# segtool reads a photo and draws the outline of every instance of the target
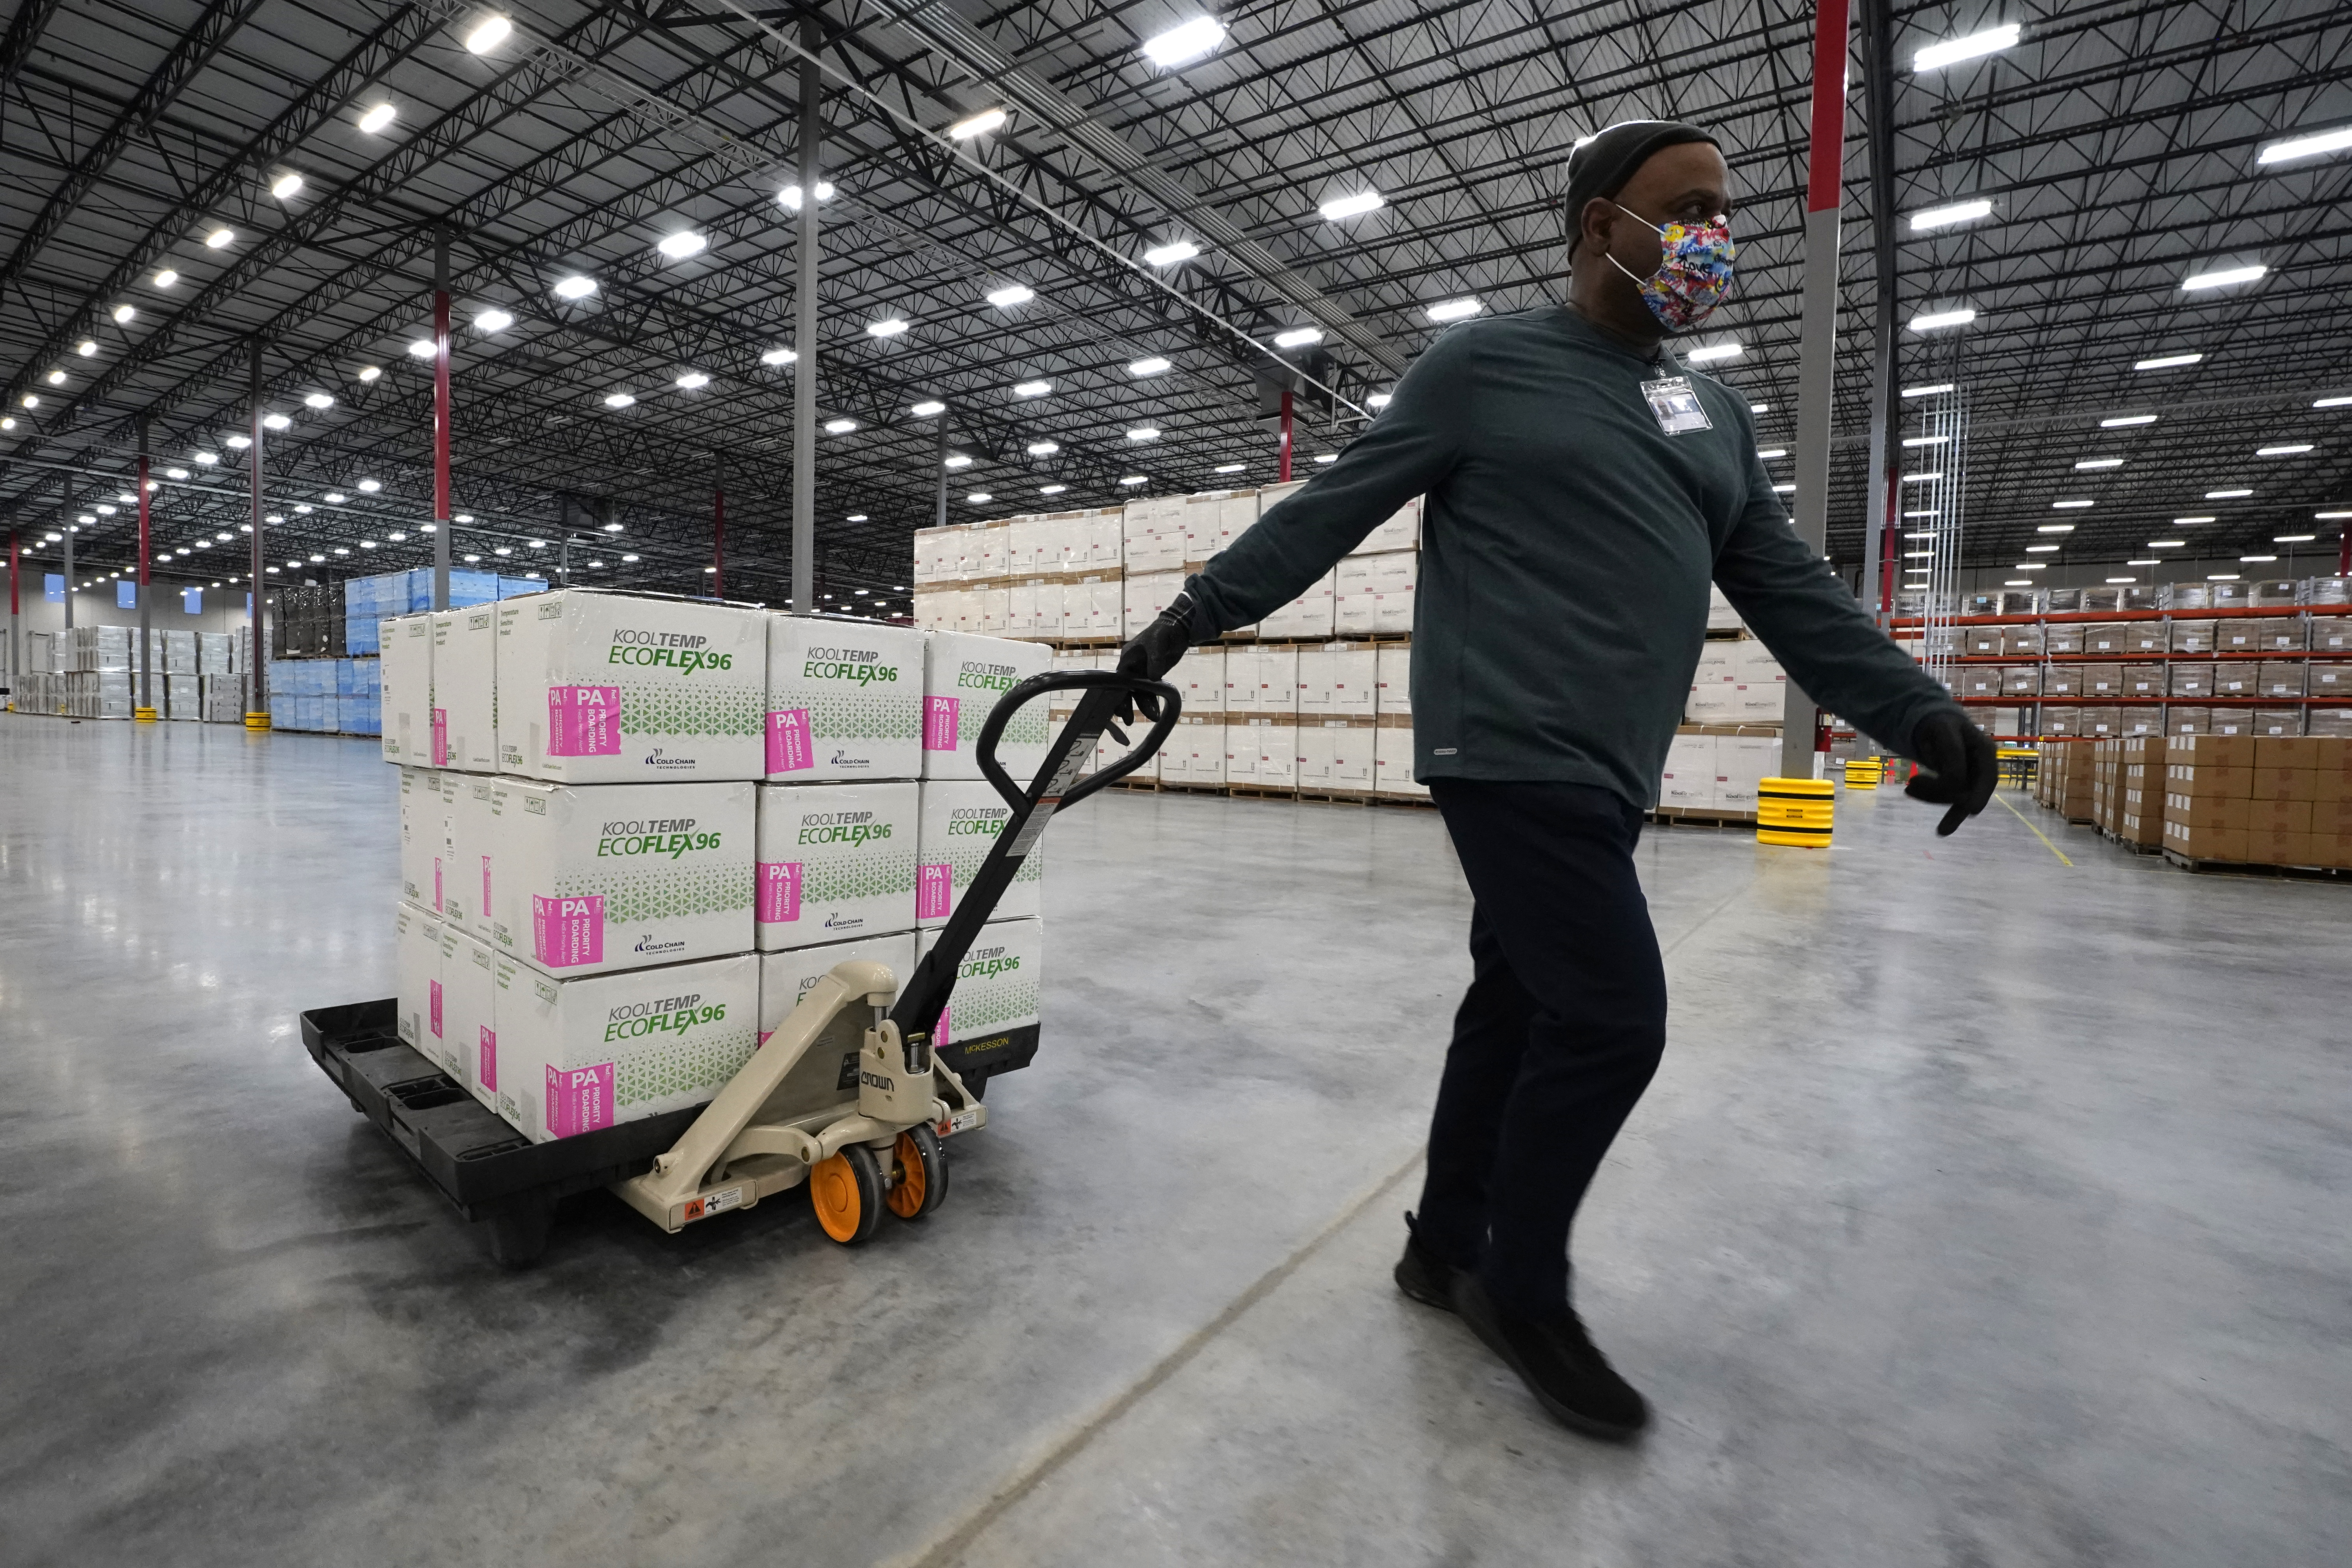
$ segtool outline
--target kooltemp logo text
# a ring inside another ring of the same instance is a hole
[[[977,808],[959,808],[950,811],[949,836],[998,836],[1010,814],[1007,807],[981,807]]]
[[[984,978],[1017,971],[1022,964],[1018,954],[1008,954],[1004,948],[973,951],[958,968],[959,979]]]
[[[691,831],[696,819],[656,819],[646,821],[609,822],[604,825],[596,853],[598,857],[645,855],[658,855],[678,859],[687,852],[719,848],[721,834],[716,832],[696,833]]]
[[[889,838],[892,835],[893,824],[874,822],[876,813],[868,811],[813,814],[803,816],[796,842],[804,845],[843,844],[853,847]]]
[[[609,664],[672,668],[683,673],[701,669],[730,670],[733,655],[707,652],[708,637],[622,628],[614,631],[608,655]]]
[[[897,668],[877,664],[878,654],[872,650],[816,648],[810,650],[803,667],[803,679],[845,680],[863,685],[877,681],[895,684],[899,678]]]
[[[982,689],[1000,691],[1008,689],[1017,682],[1018,675],[1012,666],[967,662],[961,666],[958,680],[959,687]]]
[[[700,1005],[698,994],[688,996],[640,1003],[612,1009],[603,1036],[606,1043],[666,1032],[682,1036],[695,1026],[723,1021],[726,1015],[725,1004]]]

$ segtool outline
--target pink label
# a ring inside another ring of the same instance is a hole
[[[814,767],[813,735],[808,710],[792,710],[768,712],[766,771],[771,773],[802,771]]]
[[[952,697],[929,696],[925,699],[923,745],[926,751],[954,752],[958,749],[960,700]]]
[[[446,710],[436,708],[431,710],[431,750],[435,767],[446,766],[449,760],[449,751],[447,740],[447,725]]]
[[[435,896],[433,906],[436,912],[440,912],[446,910],[442,858],[435,856],[433,863]]]
[[[950,1044],[950,1022],[951,1007],[942,1007],[934,1029],[933,1045],[934,1049]]]
[[[484,1089],[495,1092],[498,1087],[497,1077],[497,1047],[496,1035],[492,1029],[486,1026],[480,1028],[478,1064],[478,1079]]]
[[[429,1013],[430,1031],[436,1039],[443,1037],[443,986],[441,981],[429,981]]]
[[[484,854],[481,858],[481,916],[486,921],[491,916],[491,860],[489,856]]]
[[[560,1139],[612,1126],[614,1121],[614,1065],[607,1063],[586,1068],[560,1069],[551,1065],[546,1069],[546,1123],[551,1135]]]
[[[803,863],[793,862],[781,863],[760,862],[758,867],[757,908],[756,919],[762,923],[791,922],[799,920]]]
[[[533,897],[535,959],[551,968],[601,963],[604,901],[602,894],[566,898]]]
[[[917,910],[919,919],[945,918],[950,913],[952,896],[952,867],[948,864],[925,864],[918,867]]]
[[[546,753],[551,756],[619,755],[621,749],[621,695],[619,687],[576,686],[548,688],[549,728]]]
[[[774,1031],[771,1030],[760,1031],[755,1049],[764,1046]]]

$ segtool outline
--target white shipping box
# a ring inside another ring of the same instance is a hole
[[[496,1110],[494,1088],[497,1077],[493,955],[488,947],[444,921],[442,937],[443,1029],[438,1042],[437,1062],[448,1075],[487,1106]]]
[[[1255,710],[1265,715],[1290,716],[1297,711],[1300,650],[1294,647],[1260,647],[1256,651],[1255,667],[1257,689]]]
[[[1270,638],[1326,638],[1334,634],[1337,568],[1313,583],[1302,595],[1269,613],[1259,625],[1259,636]]]
[[[1378,647],[1376,658],[1377,687],[1376,711],[1381,714],[1411,714],[1411,666],[1412,647],[1411,644],[1384,644]]]
[[[421,614],[384,618],[381,623],[380,679],[382,723],[381,753],[384,760],[413,767],[432,765],[432,616]]]
[[[949,633],[926,634],[921,773],[923,779],[981,780],[976,741],[993,707],[1007,689],[1051,667],[1052,650],[1040,644]],[[996,746],[997,762],[1012,778],[1026,786],[1043,762],[1048,738],[1046,702],[1041,700],[1025,704],[1009,720]]]
[[[755,913],[757,945],[765,951],[838,942],[856,935],[914,930],[920,784],[908,781],[853,784],[764,784],[759,788]]]
[[[440,798],[438,837],[433,846],[432,910],[443,919],[462,918],[463,879],[456,856],[457,817],[467,797],[466,787],[471,776],[454,770],[436,770],[430,775]]]
[[[1215,647],[1189,648],[1164,679],[1180,691],[1182,713],[1204,722],[1212,721],[1223,710],[1229,648]]]
[[[1092,569],[1119,569],[1124,560],[1122,514],[1118,509],[1108,509],[1079,521],[1077,537],[1084,554],[1073,556],[1069,563],[1074,568],[1081,565]]]
[[[493,605],[432,614],[433,708],[432,720],[436,765],[476,773],[497,773],[499,754],[496,738],[498,607]]]
[[[1018,918],[985,923],[958,967],[954,988],[934,1032],[935,1047],[979,1043],[981,1038],[1040,1023],[1043,946],[1043,919]],[[925,930],[918,938],[917,961],[929,956],[942,932]],[[984,1068],[987,1063],[966,1058],[966,1067]]]
[[[1260,518],[1265,503],[1263,491],[1240,491],[1224,497],[1217,507],[1217,531],[1214,539],[1209,542],[1211,557],[1229,547]],[[1196,549],[1202,542],[1196,539],[1192,542]],[[1193,559],[1205,559],[1195,555]]]
[[[501,601],[497,606],[499,771],[572,784],[753,779],[764,774],[767,612],[717,605],[566,590]]]
[[[704,1103],[715,1096],[757,1047],[759,973],[757,955],[747,953],[699,962],[558,980],[505,955],[495,965],[498,1047],[496,1110],[534,1142],[544,1142]]]
[[[1256,782],[1261,788],[1291,788],[1298,784],[1299,744],[1300,728],[1290,715],[1272,715],[1253,726],[1257,741]]]
[[[1414,737],[1412,729],[1383,725],[1374,731],[1374,792],[1379,794],[1424,797],[1429,790],[1413,776]]]
[[[1716,741],[1716,809],[1754,813],[1758,808],[1758,782],[1778,772],[1781,741],[1777,736],[1717,736]]]
[[[1738,628],[1744,624],[1719,587],[1710,582],[1706,628],[1711,631]]]
[[[559,785],[504,778],[496,781],[491,802],[490,943],[498,952],[558,974],[590,974],[709,957],[752,949],[756,786],[747,781],[652,785]]]
[[[1676,734],[1671,742],[1659,792],[1659,805],[1667,807],[1701,810],[1713,809],[1716,802],[1716,736]]]
[[[429,1058],[439,1061],[444,1013],[441,950],[443,922],[436,916],[403,900],[395,909],[395,986],[396,1030],[401,1040]]]
[[[925,637],[918,629],[857,621],[778,614],[769,617],[767,630],[764,773],[769,779],[793,782],[917,778],[921,771]]]
[[[1055,531],[1053,523],[1043,515],[1012,519],[1006,529],[1005,575],[1016,577],[1026,576],[1055,568],[1047,560]]]
[[[1267,721],[1251,710],[1229,711],[1224,731],[1224,763],[1223,782],[1227,784],[1255,787],[1259,783],[1258,769],[1260,745],[1256,730]]]
[[[992,848],[1011,813],[992,785],[983,781],[927,781],[922,784],[918,847],[916,917],[919,927],[942,926],[960,905],[982,861]],[[990,918],[1013,919],[1042,914],[1043,838],[1030,851]]]
[[[403,898],[411,903],[437,910],[440,901],[441,860],[447,844],[447,809],[438,772],[418,767],[403,767],[400,775],[400,869]]]
[[[1065,635],[1073,637],[1118,637],[1123,626],[1124,581],[1118,577],[1088,578],[1065,587]],[[1079,619],[1083,605],[1083,623]]]
[[[1132,638],[1150,625],[1182,589],[1187,575],[1180,570],[1128,575],[1125,582],[1122,637]]]
[[[1780,722],[1785,715],[1787,679],[1782,668],[1760,641],[1744,640],[1719,645],[1729,649],[1733,692],[1732,703],[1737,723]]]
[[[1188,698],[1186,711],[1171,732],[1159,757],[1159,779],[1164,783],[1223,784],[1224,769],[1223,715],[1212,706],[1192,713]]]
[[[1419,545],[1424,498],[1416,497],[1370,532],[1349,553],[1353,555],[1365,555],[1416,549]]]
[[[493,882],[493,850],[500,835],[494,805],[500,779],[450,771],[440,774],[446,804],[446,861],[440,913],[447,923],[487,943],[494,942],[491,900]]]

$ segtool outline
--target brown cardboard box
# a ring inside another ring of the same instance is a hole
[[[2222,660],[2214,667],[2210,694],[2219,697],[2252,697],[2259,694],[2261,660]]]
[[[2168,696],[2176,699],[2193,698],[2210,698],[2213,693],[2215,665],[2208,661],[2171,664]]]
[[[2352,739],[2352,707],[2311,707],[2306,710],[2306,735],[2334,737]]]
[[[2002,694],[2032,697],[2041,695],[2041,666],[2032,664],[2000,666],[2000,673],[2002,679]]]
[[[2137,621],[2124,624],[2125,640],[2124,652],[2128,655],[2165,654],[2168,650],[2168,635],[2167,624],[2161,621]]]
[[[2209,826],[2196,826],[2167,819],[2163,826],[2161,842],[2165,847],[2191,858],[2243,863],[2247,858],[2248,836],[2245,830]]]
[[[2217,621],[2210,619],[2199,620],[2176,620],[2169,623],[2170,633],[2168,652],[2175,656],[2185,655],[2210,655],[2214,649]]]
[[[2338,797],[2314,801],[2311,820],[2311,830],[2316,833],[2331,835],[2352,834],[2352,799]]]
[[[2252,864],[2288,866],[2310,866],[2315,864],[2315,837],[2308,832],[2276,832],[2249,831],[2246,859]]]
[[[2352,663],[2313,660],[2306,667],[2307,695],[2316,698],[2352,698]]]
[[[2315,831],[2312,836],[2314,860],[2310,863],[2341,868],[2352,869],[2352,832],[2332,834]]]
[[[2315,616],[2310,634],[2310,650],[2315,653],[2352,654],[2352,616],[2338,615],[2322,617]]]
[[[2204,706],[2185,706],[2168,703],[2163,710],[2166,732],[2170,735],[2202,735],[2210,731],[2210,710]]]
[[[2166,695],[2167,669],[2163,664],[2128,664],[2121,666],[2123,694],[2128,697],[2147,698],[2160,698]]]
[[[2126,650],[2127,627],[2122,623],[2094,623],[2081,626],[2082,651],[2090,655],[2119,655]]]
[[[1999,626],[1972,626],[1963,629],[1961,649],[1964,654],[1970,656],[1999,656],[2004,652],[2004,629]]]
[[[2124,668],[2120,663],[2089,662],[2076,667],[2081,672],[2082,690],[2085,697],[2110,700],[2125,693]]]
[[[2323,768],[2313,770],[2314,788],[2313,800],[2323,803],[2352,801],[2352,774]]]
[[[2299,801],[2308,802],[2316,799],[2315,789],[2318,774],[2315,769],[2258,767],[2253,770],[2248,795],[2252,800]]]
[[[1958,676],[1958,691],[1962,697],[1973,699],[1988,699],[2001,695],[2004,668],[1997,666],[1968,666],[1962,668]]]
[[[2302,698],[2305,694],[2305,674],[2304,661],[2290,659],[2266,659],[2259,662],[2256,692],[2263,698]]]
[[[2080,710],[2078,707],[2068,705],[2043,705],[2041,710],[2040,731],[2042,735],[2073,738],[2079,734]]]
[[[2255,731],[2251,710],[2241,707],[2224,707],[2217,705],[2210,711],[2209,732],[2220,736],[2252,739]]]
[[[2084,652],[2084,626],[2079,623],[2055,623],[2040,627],[2042,638],[2041,651],[2045,655],[2076,655]]]
[[[2112,705],[2086,705],[2081,710],[2080,726],[2082,734],[2102,740],[2112,739],[2120,736],[2122,726],[2122,709]]]
[[[2042,668],[2042,697],[2067,697],[2079,696],[2083,690],[2081,676],[2083,666],[2069,664],[2052,664]]]
[[[2001,646],[1999,651],[2007,656],[2039,656],[2042,650],[2042,634],[2040,626],[2011,626],[2001,628]]]
[[[2242,831],[2249,827],[2253,802],[2239,797],[2214,797],[2169,793],[2165,795],[2164,820],[2199,827],[2219,827]]]
[[[2209,763],[2221,766],[2252,767],[2255,762],[2254,742],[2252,737],[2229,737],[2198,734],[2171,736],[2167,746],[2167,761],[2172,763]]]
[[[2304,734],[2304,714],[2300,708],[2280,710],[2260,709],[2250,713],[2251,732],[2258,737],[2298,737]]]
[[[2254,771],[2250,767],[2221,765],[2199,762],[2168,761],[2164,782],[2165,793],[2216,798],[2249,798]]]
[[[2262,646],[2259,620],[2252,618],[2233,618],[2217,623],[2214,644],[2216,651],[2226,653],[2249,653],[2261,651]]]
[[[2328,742],[2306,738],[2281,738],[2257,737],[2253,750],[2253,765],[2260,769],[2315,769],[2322,765],[2322,755],[2328,748]]]
[[[2310,833],[2314,819],[2314,803],[2308,800],[2247,800],[2247,816],[2245,826],[2252,831]]]
[[[2306,641],[2304,621],[2296,616],[2260,617],[2242,623],[2254,628],[2254,647],[2265,652],[2301,652],[2305,650]]]

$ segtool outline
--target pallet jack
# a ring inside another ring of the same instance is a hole
[[[489,1221],[492,1256],[509,1267],[528,1264],[544,1252],[556,1205],[566,1194],[602,1185],[667,1233],[804,1184],[821,1228],[835,1242],[855,1246],[873,1235],[884,1209],[909,1221],[936,1210],[949,1189],[945,1140],[986,1125],[982,1075],[969,1083],[935,1050],[933,1036],[963,959],[1054,815],[1130,773],[1160,750],[1181,713],[1181,696],[1168,683],[1102,670],[1060,670],[1029,678],[1008,690],[992,710],[974,745],[980,769],[1010,807],[1010,816],[930,952],[919,963],[902,991],[885,964],[846,960],[824,976],[709,1103],[545,1143],[530,1143],[395,1036],[392,999],[305,1012],[302,1037],[314,1060],[469,1219]],[[1013,781],[994,755],[1008,719],[1027,702],[1069,689],[1084,692],[1028,786]],[[1133,704],[1153,721],[1141,744],[1091,774],[1084,773],[1106,731],[1126,745],[1120,718]],[[846,1057],[825,1047],[853,1047],[856,1080],[793,1069]]]

